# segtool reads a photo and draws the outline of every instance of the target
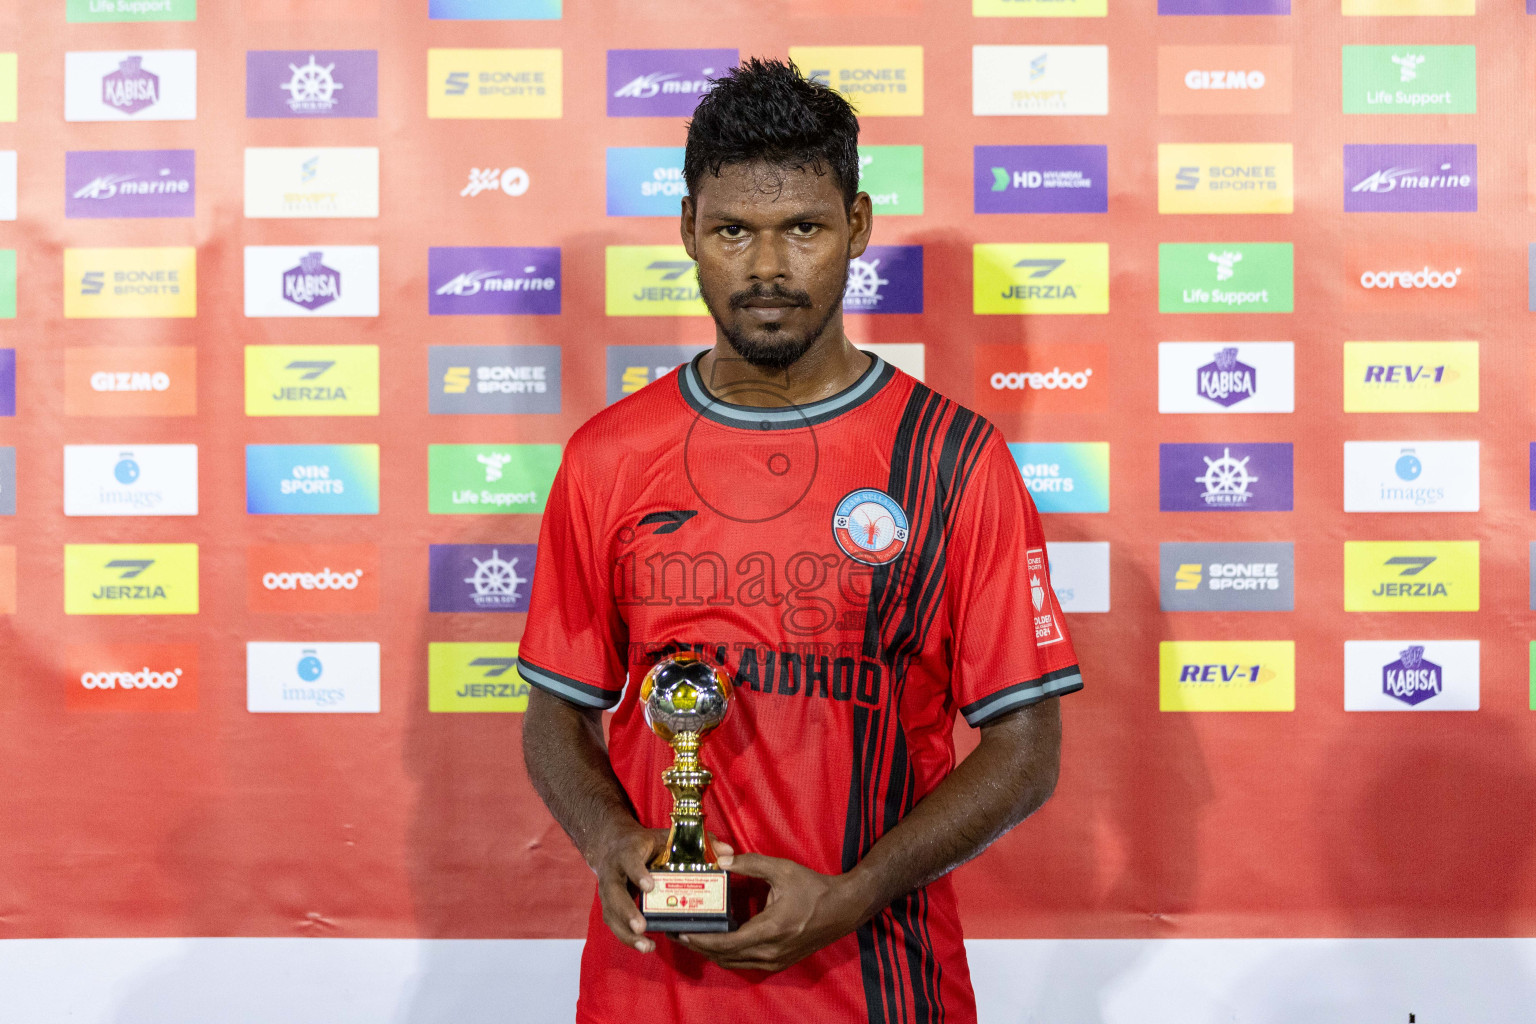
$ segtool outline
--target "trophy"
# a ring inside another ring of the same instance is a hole
[[[712,777],[697,757],[703,736],[722,722],[731,699],[732,683],[724,671],[706,664],[690,653],[680,653],[657,662],[645,676],[638,695],[647,723],[674,751],[674,764],[661,775],[674,800],[666,849],[649,865],[655,887],[642,895],[641,906],[649,932],[719,932],[735,929],[728,905],[728,873],[719,866],[703,826],[702,793]]]

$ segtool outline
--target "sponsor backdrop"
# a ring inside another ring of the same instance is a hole
[[[517,751],[528,689],[514,669],[547,490],[572,430],[711,344],[714,335],[676,231],[685,119],[712,79],[747,54],[789,55],[861,110],[863,183],[877,210],[874,245],[851,269],[846,301],[850,337],[996,422],[1045,518],[1054,583],[1081,653],[1089,689],[1065,701],[1066,761],[1055,801],[958,876],[969,934],[979,940],[1508,937],[1536,931],[1536,522],[1536,370],[1527,354],[1536,301],[1535,7],[1484,0],[812,0],[617,5],[578,0],[38,0],[0,10],[0,938],[517,939],[566,1014],[575,964],[561,940],[583,934],[593,879],[531,792]],[[1106,951],[1057,976],[1056,995],[1015,1009],[1076,1021],[1126,967]],[[183,955],[242,991],[239,971],[196,947]],[[982,992],[1002,992],[1006,956],[977,961]],[[1179,1003],[1138,988],[1142,1019],[1168,1019]],[[466,963],[462,1008],[501,969]],[[1372,1002],[1350,1019],[1398,1019],[1414,1006]],[[1453,1016],[1487,993],[1438,986]],[[450,976],[460,964],[448,943],[420,954]],[[1233,985],[1250,962],[1214,956]]]

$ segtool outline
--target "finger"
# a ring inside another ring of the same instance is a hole
[[[734,873],[767,880],[772,885],[776,885],[787,876],[790,871],[799,867],[795,862],[786,859],[776,858],[754,853],[745,853],[732,856],[730,867]]]
[[[644,936],[646,925],[644,917],[634,902],[624,878],[614,875],[603,881],[599,887],[599,891],[605,924],[620,941],[642,953],[648,953],[655,949],[654,941]]]
[[[686,946],[709,956],[735,957],[750,958],[761,955],[761,949],[755,954],[751,952],[755,947],[766,946],[782,938],[781,929],[771,906],[746,921],[735,932],[703,933],[683,933],[675,937]]]
[[[717,861],[721,867],[730,867],[736,851],[731,845],[712,836],[710,836],[711,846]]]
[[[638,845],[620,853],[616,859],[618,866],[631,883],[643,892],[650,892],[654,887],[654,881],[649,870],[651,851],[649,846],[642,848]]]

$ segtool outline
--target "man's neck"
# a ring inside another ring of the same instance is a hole
[[[778,407],[809,404],[834,395],[852,385],[872,364],[872,358],[856,349],[839,330],[835,335],[829,331],[792,365],[781,370],[756,367],[744,360],[723,336],[700,360],[699,373],[704,386],[716,398],[734,404],[755,407]]]

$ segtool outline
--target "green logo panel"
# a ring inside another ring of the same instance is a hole
[[[0,250],[0,318],[16,318],[16,250]]]
[[[1159,311],[1166,313],[1290,313],[1293,309],[1293,246],[1289,243],[1171,243],[1159,245]]]
[[[71,23],[97,22],[195,21],[197,11],[197,0],[66,0],[66,20]]]
[[[435,514],[485,514],[542,513],[562,454],[561,446],[556,444],[509,444],[505,445],[429,445],[429,512]]]
[[[1442,46],[1344,46],[1342,50],[1343,112],[1355,114],[1411,113],[1470,114],[1477,110],[1476,47],[1469,45],[1446,45]]]
[[[921,215],[924,211],[923,147],[919,145],[889,145],[859,147],[861,169],[859,189],[870,194],[874,213],[878,215]]]

